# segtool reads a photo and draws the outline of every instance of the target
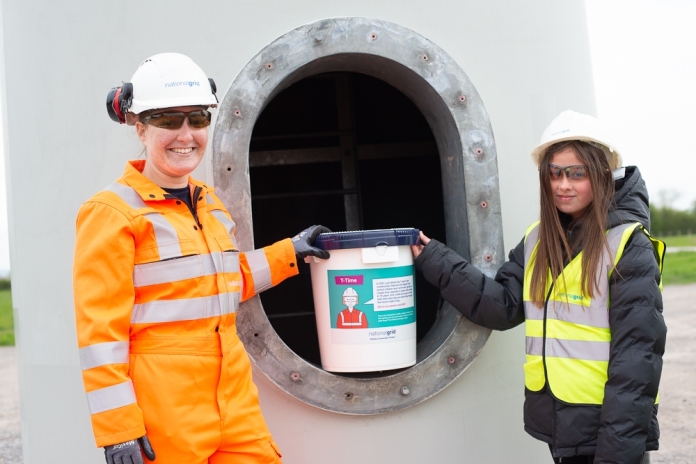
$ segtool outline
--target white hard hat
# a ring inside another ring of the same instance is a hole
[[[348,287],[343,293],[343,297],[347,297],[345,296],[352,297],[357,297],[358,295],[356,291],[351,287]]]
[[[622,166],[622,159],[614,144],[610,143],[611,136],[596,118],[567,109],[555,118],[545,130],[537,147],[532,150],[531,157],[538,167],[547,148],[556,143],[564,141],[577,140],[589,143],[603,150],[606,155],[611,171],[616,170]]]
[[[110,118],[116,122],[132,125],[137,121],[136,115],[149,110],[188,106],[195,106],[216,107],[218,102],[216,95],[216,87],[214,81],[206,76],[202,69],[187,56],[176,53],[163,53],[152,56],[143,61],[133,75],[130,82],[126,82],[121,86],[112,88],[107,96],[106,106]]]
[[[197,65],[186,55],[175,53],[163,53],[152,56],[143,61],[133,75],[130,82],[133,86],[133,96],[129,112],[137,114],[147,110],[186,106],[199,106],[216,107],[218,102],[215,93],[214,84],[206,75],[201,68]]]

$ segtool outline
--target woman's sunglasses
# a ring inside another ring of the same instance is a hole
[[[206,110],[196,110],[188,112],[169,112],[155,113],[141,118],[140,122],[160,128],[175,130],[179,129],[183,124],[184,120],[188,118],[190,128],[199,129],[204,128],[209,126],[211,122],[211,113]]]
[[[569,180],[581,180],[587,178],[587,171],[585,165],[572,165],[563,167],[552,164],[549,164],[549,171],[551,179],[556,180],[562,178],[564,172],[566,176]]]

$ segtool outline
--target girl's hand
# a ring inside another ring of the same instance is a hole
[[[425,247],[430,242],[430,238],[428,238],[421,230],[420,233],[420,238],[421,244],[419,245],[411,245],[412,251],[415,260],[421,253]]]

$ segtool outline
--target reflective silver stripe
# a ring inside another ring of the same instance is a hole
[[[608,322],[609,276],[614,267],[614,261],[619,249],[622,236],[625,230],[634,224],[622,224],[609,230],[606,237],[608,248],[604,247],[600,264],[598,276],[598,281],[597,296],[590,301],[590,309],[596,311],[602,311],[607,317],[606,326],[596,326],[599,327],[609,327]]]
[[[524,246],[525,258],[524,264],[526,269],[531,258],[532,253],[538,240],[539,230],[540,224],[537,224],[529,233],[526,238]]]
[[[609,361],[610,347],[610,342],[570,340],[547,339],[546,356],[588,360],[599,361]]]
[[[209,193],[206,193],[206,201],[208,205],[217,205],[217,203]]]
[[[225,228],[235,249],[239,249],[234,235],[234,233],[236,226],[235,222],[228,218],[224,211],[220,209],[210,211],[210,214],[218,220]],[[211,196],[207,193],[206,199],[209,204],[215,204],[215,203]]]
[[[127,381],[116,385],[92,391],[87,393],[87,398],[90,414],[95,414],[136,403],[136,398],[131,379]]]
[[[113,364],[129,364],[129,341],[116,341],[114,342],[107,342],[94,344],[83,347],[79,351],[81,367],[83,371],[104,365]]]
[[[182,256],[178,235],[174,227],[158,212],[150,212],[142,215],[152,223],[159,254],[161,260],[163,260]],[[105,189],[117,195],[133,209],[138,209],[148,207],[137,192],[132,187],[126,186],[115,181]]]
[[[234,237],[234,231],[237,225],[230,219],[229,219],[223,210],[214,210],[209,213],[212,215],[221,223],[222,223],[231,239],[234,245],[237,250],[236,241]]]
[[[548,305],[547,318],[550,319],[591,326],[601,328],[609,328],[608,312],[606,305],[601,309],[597,309],[560,301],[549,300]],[[543,320],[544,314],[543,308],[539,308],[530,301],[524,301],[525,317],[529,320]]]
[[[237,311],[240,297],[238,292],[230,292],[206,297],[172,300],[160,300],[134,305],[131,317],[131,323],[157,323],[196,320],[219,316]]]
[[[613,268],[614,262],[615,257],[618,251],[623,234],[627,229],[636,225],[635,223],[626,223],[628,224],[623,224],[611,229],[607,235],[607,242],[611,251],[611,260],[609,264],[610,270]]]
[[[134,270],[134,285],[136,288],[146,286],[178,281],[215,274],[216,272],[212,256],[210,255],[194,255],[171,260],[135,265]]]
[[[210,254],[188,256],[176,259],[136,265],[134,269],[134,284],[135,288],[151,285],[173,282],[215,274],[217,272],[239,272],[239,258],[238,253],[230,253],[214,252]]]
[[[544,311],[543,307],[539,308],[532,303],[534,302],[528,301],[524,301],[525,319],[528,320],[543,320],[544,316]]]
[[[609,361],[610,346],[609,342],[571,340],[547,338],[546,343],[546,357],[554,357],[576,359],[599,361]],[[539,337],[526,337],[526,354],[533,355],[541,356],[543,352],[543,338]]]
[[[543,337],[534,337],[526,336],[526,354],[530,355],[534,355],[541,356],[543,353]]]
[[[236,273],[240,272],[239,257],[239,252],[218,252],[212,253],[215,268],[218,273]]]
[[[342,325],[351,326],[362,326],[362,319],[363,313],[361,312],[358,314],[359,318],[359,322],[355,322],[347,323],[346,324],[343,312],[339,313],[339,315],[341,318],[341,323]]]
[[[180,257],[182,256],[181,247],[176,229],[159,213],[153,212],[144,215],[153,225],[153,229],[155,234],[160,260],[163,260]]]
[[[222,267],[218,264],[215,265],[218,266],[218,272],[227,273],[240,273],[239,252],[235,251],[236,252],[221,252],[222,259],[221,261]],[[243,289],[244,285],[243,276],[239,276],[239,280],[235,283],[239,286],[238,299],[239,302],[239,295],[243,295]],[[234,282],[228,282],[228,285],[235,285]]]
[[[240,293],[236,292],[225,292],[218,295],[220,310],[222,315],[228,314],[236,312],[239,306],[240,297]]]
[[[272,285],[272,280],[270,267],[263,248],[245,253],[254,281],[254,289],[255,293],[259,293],[271,287]]]
[[[236,273],[240,272],[239,257],[239,252],[221,252],[223,265],[221,270],[226,273]]]
[[[115,182],[105,188],[108,190],[116,194],[125,202],[134,209],[138,209],[146,207],[146,205],[138,193],[132,188],[128,186]]]

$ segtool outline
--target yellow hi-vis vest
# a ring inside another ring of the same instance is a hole
[[[552,285],[550,270],[545,291],[547,299],[543,308],[537,307],[530,299],[531,280],[538,247],[539,222],[528,228],[525,238],[525,266],[523,294],[526,324],[526,362],[524,366],[526,388],[534,392],[542,390],[547,382],[552,394],[561,401],[572,404],[585,404],[602,405],[605,385],[608,377],[611,335],[609,323],[609,278],[624,251],[627,242],[636,228],[644,229],[640,223],[622,224],[607,231],[608,250],[604,250],[598,276],[599,288],[594,298],[589,297],[582,292],[581,277],[582,252],[573,258]],[[657,252],[661,271],[665,245],[647,234]]]

